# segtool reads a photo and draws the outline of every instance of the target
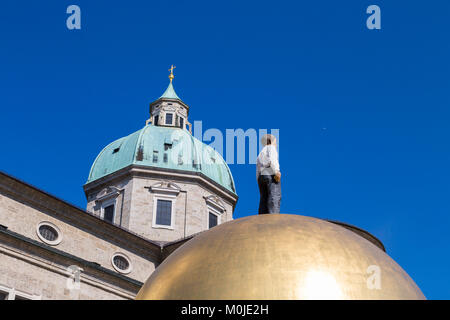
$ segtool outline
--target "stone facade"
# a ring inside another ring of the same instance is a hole
[[[66,254],[45,248],[14,233],[7,233],[3,229],[0,233],[0,270],[0,291],[9,295],[8,299],[100,299],[132,299],[142,283],[133,280],[119,277],[110,272],[103,270],[96,265]],[[75,286],[68,266],[77,266],[81,268],[79,290],[71,290]]]
[[[149,240],[122,227],[105,221],[100,218],[4,173],[0,173],[0,298],[43,299],[132,299],[145,281],[159,264],[177,247],[192,237],[181,238],[174,242],[161,243]],[[41,223],[49,223],[57,228],[62,240],[56,245],[49,245],[39,237],[37,227]],[[125,255],[131,264],[131,271],[125,274],[117,271],[112,262],[112,257],[118,253]],[[74,277],[70,266],[80,268],[80,290],[71,290],[67,283]]]
[[[158,241],[172,241],[189,236],[208,229],[209,211],[217,215],[219,224],[233,219],[232,214],[237,200],[237,196],[204,177],[187,173],[166,172],[143,167],[139,168],[127,168],[84,187],[88,200],[87,211],[97,216],[102,217],[102,201],[115,204],[115,213],[114,222],[148,239]],[[158,199],[168,199],[173,201],[173,219],[171,227],[159,226],[155,224],[155,215],[156,207],[154,202]],[[109,189],[111,196],[106,196]]]

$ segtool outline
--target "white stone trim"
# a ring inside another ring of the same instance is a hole
[[[209,195],[211,196],[204,197],[204,198],[206,202],[207,206],[213,207],[217,210],[222,212],[226,211],[226,210],[221,199],[218,197],[214,195]]]
[[[153,208],[152,227],[154,228],[158,228],[169,229],[173,230],[175,225],[175,217],[176,199],[176,195],[169,195],[155,194],[153,197]],[[171,201],[171,224],[170,226],[164,225],[160,225],[156,223],[157,208],[157,204],[158,200],[164,200]]]
[[[150,188],[152,192],[162,195],[164,194],[168,196],[176,196],[179,194],[180,190],[176,189],[164,188],[154,187],[152,187]]]
[[[43,242],[49,245],[54,246],[58,245],[62,240],[63,238],[62,233],[58,227],[54,224],[48,221],[41,221],[36,227],[36,232],[39,239]],[[46,239],[41,235],[39,230],[41,226],[43,226],[46,225],[52,228],[57,232],[58,236],[56,240],[52,241],[50,241]]]
[[[106,188],[101,191],[95,200],[97,202],[101,202],[109,199],[114,197],[115,198],[119,196],[121,191],[124,190],[113,186]],[[114,190],[109,192],[108,191],[108,190]]]
[[[221,195],[222,199],[224,198],[228,204],[233,204],[237,202],[238,196],[230,191],[229,190],[225,191],[226,188],[217,186],[210,181],[206,178],[200,175],[187,173],[187,172],[179,173],[181,172],[167,172],[156,169],[149,167],[145,168],[139,167],[133,167],[127,171],[121,171],[120,174],[117,172],[113,173],[107,178],[101,178],[95,181],[90,182],[89,187],[85,190],[88,192],[105,183],[119,177],[131,175],[132,177],[145,178],[149,177],[157,179],[161,176],[165,179],[172,179],[176,178],[193,180],[193,182],[183,181],[183,183],[188,184],[204,183],[206,188],[211,189],[211,192],[215,192]]]
[[[111,263],[114,269],[118,272],[124,274],[128,274],[133,270],[131,261],[129,257],[123,253],[119,252],[115,252],[111,257]],[[114,263],[114,257],[117,257],[115,256],[119,256],[127,260],[129,267],[125,270],[123,270],[117,267]]]

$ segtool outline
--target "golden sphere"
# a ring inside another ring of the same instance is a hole
[[[245,217],[222,224],[198,235],[173,252],[155,271],[146,282],[138,294],[137,299],[193,299],[364,299],[425,299],[424,295],[405,271],[382,250],[361,236],[339,225],[319,219],[297,215],[281,214],[268,214]]]

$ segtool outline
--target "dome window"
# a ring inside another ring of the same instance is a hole
[[[115,270],[121,273],[126,274],[131,272],[131,263],[128,257],[123,254],[119,253],[115,253],[112,257],[111,261],[113,266]]]
[[[114,222],[115,210],[115,206],[114,204],[110,204],[104,207],[103,208],[103,218],[104,220],[109,222],[112,223]]]
[[[174,220],[175,196],[163,195],[155,195],[154,200],[153,217],[152,228],[159,228],[174,229]]]
[[[171,225],[171,221],[172,201],[170,200],[157,199],[157,203],[156,220],[156,224],[160,225],[169,226]]]
[[[219,197],[212,195],[205,197],[205,198],[207,209],[207,211],[206,228],[210,229],[220,224],[222,215],[225,211],[225,209],[222,202]]]
[[[38,224],[37,229],[37,234],[40,239],[41,240],[45,243],[51,245],[55,245],[59,244],[62,240],[61,232],[59,230],[55,225],[49,222],[42,222]]]
[[[118,151],[119,153],[120,147],[117,147],[119,148],[115,148],[113,151],[113,154],[117,153]]]
[[[173,113],[166,113],[165,122],[166,125],[173,125]]]
[[[218,225],[218,216],[215,214],[211,212],[209,212],[209,229]]]

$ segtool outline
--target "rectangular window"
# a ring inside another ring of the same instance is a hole
[[[157,125],[159,120],[159,115],[156,115],[154,118],[154,125]]]
[[[168,200],[157,199],[156,218],[156,223],[157,225],[161,225],[170,226],[171,224],[172,205],[172,201]]]
[[[173,122],[173,114],[171,113],[166,113],[166,117],[165,122],[166,125],[171,125]]]
[[[214,213],[209,212],[209,228],[211,228],[217,225],[218,223],[218,219],[217,215],[213,214]]]
[[[103,218],[104,220],[112,223],[114,218],[114,205],[110,205],[104,208],[104,214]]]
[[[167,163],[168,161],[168,154],[166,153],[164,153],[163,158],[164,163]]]
[[[184,126],[184,118],[181,118],[180,116],[180,128],[182,128],[183,130]]]
[[[158,159],[158,151],[154,151],[153,154],[153,163],[157,163]]]
[[[8,293],[1,291],[0,292],[0,300],[7,300],[8,298]]]

